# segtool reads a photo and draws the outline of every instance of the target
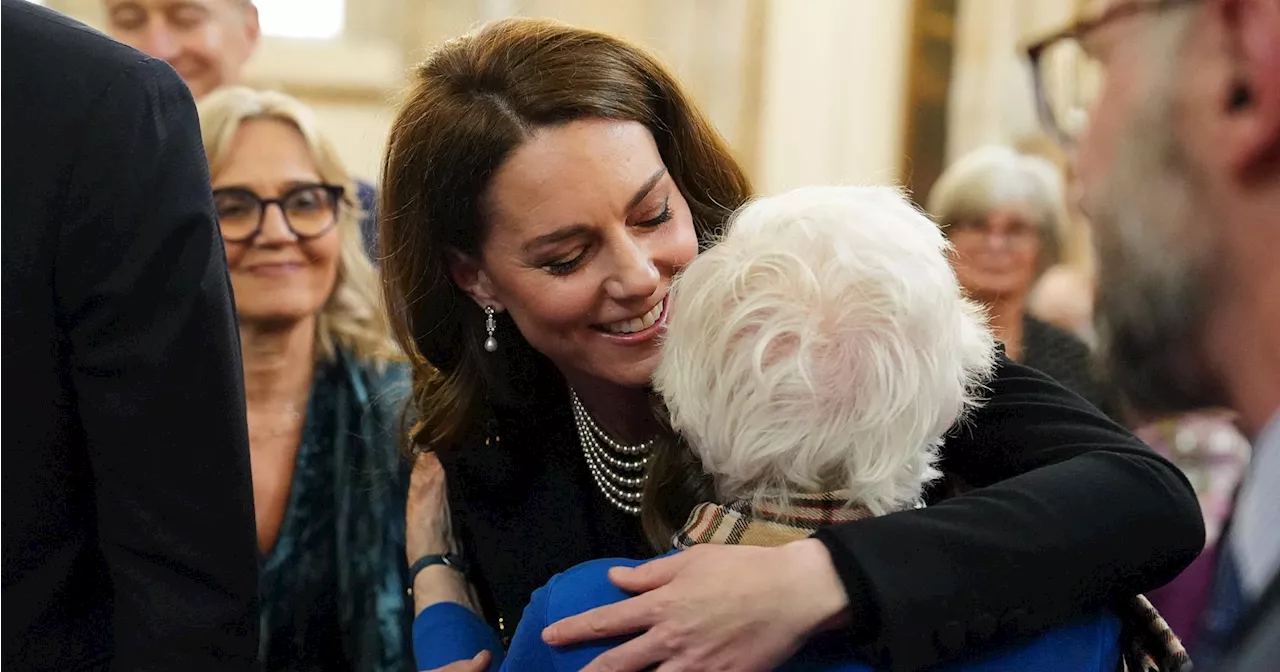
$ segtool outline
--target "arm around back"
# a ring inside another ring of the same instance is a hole
[[[70,348],[70,378],[93,473],[99,541],[113,583],[115,668],[120,669],[252,669],[257,655],[257,559],[238,331],[194,105],[183,82],[165,63],[145,58],[120,71],[92,104],[90,122],[83,130],[58,241],[54,279],[58,318]]]
[[[1061,625],[1118,598],[1148,591],[1174,578],[1203,548],[1204,530],[1194,492],[1179,471],[1101,413],[1042,374],[1002,357],[987,403],[950,437],[943,449],[943,470],[958,475],[976,490],[929,507],[822,529],[817,536],[828,548],[848,594],[855,635],[877,659],[897,669],[914,669],[967,655]]]

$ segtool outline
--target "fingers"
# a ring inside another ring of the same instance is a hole
[[[633,593],[645,593],[667,584],[691,561],[698,555],[693,549],[651,561],[635,568],[623,567],[615,567],[609,570],[610,581],[620,589]]]
[[[663,645],[658,637],[652,633],[648,633],[606,651],[594,659],[582,672],[636,672],[647,669],[666,660],[672,653],[670,647]]]
[[[553,646],[564,646],[576,643],[635,633],[650,627],[658,620],[666,600],[661,594],[647,593],[620,602],[604,606],[560,620],[544,629],[542,634],[544,642]]]

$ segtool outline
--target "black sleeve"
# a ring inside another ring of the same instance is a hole
[[[1204,544],[1203,520],[1194,493],[1182,473],[1092,407],[1044,375],[1002,357],[986,405],[947,440],[942,468],[978,489],[933,506],[822,529],[816,536],[828,547],[849,597],[855,637],[880,664],[896,669],[917,669],[1045,631],[1117,597],[1148,591],[1171,580],[1197,556]]]
[[[223,248],[217,227],[195,109],[185,85],[167,65],[150,59],[135,63],[111,81],[93,103],[72,172],[54,272],[58,317],[70,349],[69,377],[92,468],[99,543],[113,584],[114,670],[252,670],[257,656],[257,551],[238,334]]]

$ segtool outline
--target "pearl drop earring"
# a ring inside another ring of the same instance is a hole
[[[495,314],[495,309],[491,306],[485,306],[484,310],[485,314],[485,326],[487,334],[487,338],[484,342],[484,347],[486,351],[491,353],[497,350],[498,344],[494,335],[496,327]]]

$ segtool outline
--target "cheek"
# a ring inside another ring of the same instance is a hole
[[[672,226],[668,235],[662,238],[660,243],[653,248],[654,264],[665,273],[677,271],[689,263],[696,257],[699,248],[697,236],[691,217],[687,216],[672,222]]]
[[[1037,246],[1025,251],[1020,251],[1017,257],[1017,266],[1020,274],[1027,276],[1028,281],[1035,273],[1040,254],[1040,250]]]
[[[214,68],[218,66],[220,60],[219,55],[222,51],[222,43],[220,31],[211,27],[204,30],[192,32],[183,40],[183,51],[185,56],[204,68]]]
[[[340,242],[338,236],[332,233],[317,240],[306,243],[302,248],[304,253],[312,263],[315,274],[316,282],[323,293],[327,295],[335,282],[340,251]]]
[[[225,251],[228,269],[233,271],[239,268],[240,264],[244,258],[248,247],[242,243],[224,243]]]
[[[970,245],[967,241],[953,242],[953,249],[950,256],[953,266],[958,273],[968,272],[971,264],[973,255],[977,252],[974,245]]]
[[[588,274],[561,277],[545,276],[512,283],[509,291],[502,292],[503,298],[512,320],[523,334],[538,348],[542,336],[570,331],[580,327],[590,319],[599,297],[599,279]]]
[[[1106,88],[1090,113],[1090,120],[1086,131],[1080,138],[1075,155],[1075,171],[1078,177],[1078,188],[1087,202],[1097,196],[1097,191],[1105,185],[1122,123],[1133,103],[1134,86],[1124,72],[1116,72],[1109,75]]]

